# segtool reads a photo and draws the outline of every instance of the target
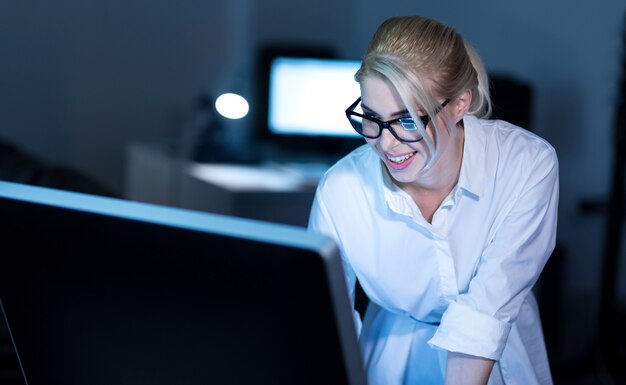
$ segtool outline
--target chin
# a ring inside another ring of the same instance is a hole
[[[386,169],[388,173],[395,182],[402,183],[410,183],[415,182],[418,178],[419,172],[418,167],[413,167],[417,165],[411,165],[413,166],[402,170],[397,170],[393,168],[386,164],[385,165]]]

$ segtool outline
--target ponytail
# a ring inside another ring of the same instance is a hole
[[[465,48],[476,73],[478,81],[478,85],[473,88],[472,102],[469,109],[468,113],[472,114],[480,118],[489,118],[492,113],[492,105],[489,88],[489,79],[481,58],[472,46],[468,43],[464,41]]]

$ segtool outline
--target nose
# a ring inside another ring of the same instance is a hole
[[[389,129],[383,129],[380,138],[379,137],[380,142],[380,146],[384,149],[388,149],[393,147],[401,143],[391,132]]]

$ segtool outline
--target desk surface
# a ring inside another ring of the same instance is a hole
[[[127,191],[125,195],[128,199],[185,208],[302,226],[306,225],[315,190],[320,179],[332,164],[311,161],[303,162],[291,161],[269,162],[255,165],[241,164],[193,163],[174,157],[171,150],[164,146],[138,143],[128,147]]]
[[[194,163],[189,165],[188,172],[191,176],[205,182],[214,184],[234,192],[254,191],[277,192],[286,192],[310,190],[315,188],[319,180],[330,166],[326,164],[316,163],[270,163],[252,166],[248,165],[222,164],[208,164]]]

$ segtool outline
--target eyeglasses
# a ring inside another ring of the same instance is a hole
[[[381,136],[384,129],[388,129],[395,138],[401,142],[417,142],[423,139],[421,132],[417,124],[421,124],[424,129],[432,119],[429,115],[419,116],[419,122],[417,122],[411,117],[402,117],[386,121],[383,121],[372,116],[356,112],[355,111],[361,100],[360,96],[351,106],[346,109],[345,113],[353,128],[361,135],[367,138],[375,139]],[[451,100],[447,99],[435,109],[434,115],[440,112]]]

